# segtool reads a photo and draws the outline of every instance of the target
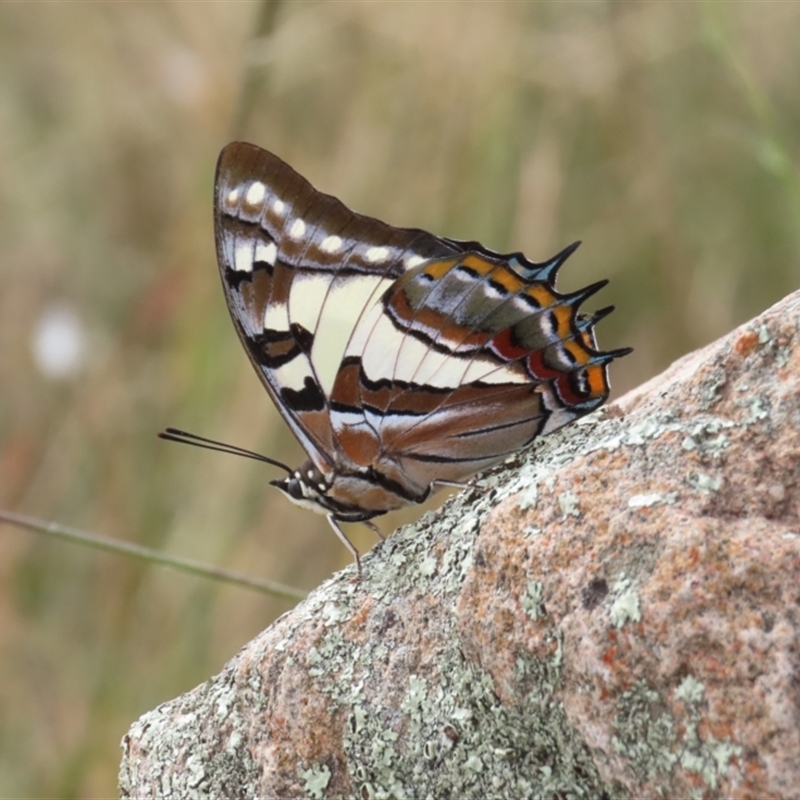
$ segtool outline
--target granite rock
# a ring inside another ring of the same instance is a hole
[[[719,341],[691,355],[603,411],[543,439],[416,524],[399,530],[364,558],[364,579],[356,584],[352,569],[335,576],[250,643],[207,683],[141,717],[124,738],[120,786],[122,798],[206,797],[313,798],[656,798],[792,798],[800,791],[800,292]]]

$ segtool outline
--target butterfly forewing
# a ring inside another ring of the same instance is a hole
[[[337,199],[316,191],[311,184],[274,155],[246,143],[233,143],[224,149],[218,162],[215,195],[215,224],[220,270],[229,308],[243,343],[269,393],[319,469],[331,468],[337,447],[331,433],[327,401],[354,322],[407,267],[456,249],[424,231],[396,229],[379,221],[350,211]]]

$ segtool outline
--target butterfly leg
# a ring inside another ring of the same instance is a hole
[[[362,577],[362,572],[359,552],[349,540],[343,532],[333,514],[329,513],[326,518],[339,539],[353,556],[357,567],[357,580],[360,581]]]
[[[379,527],[369,520],[363,520],[364,524],[368,527],[383,541],[386,537],[380,529]]]
[[[472,487],[472,484],[468,482],[464,482],[443,480],[437,480],[433,482],[436,488],[443,487],[449,487],[463,489]]]

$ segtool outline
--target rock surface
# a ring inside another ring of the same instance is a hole
[[[248,645],[207,683],[143,716],[124,738],[120,784],[122,797],[394,798],[790,798],[800,793],[800,302],[798,292],[718,342],[687,357],[607,410],[553,435],[448,503],[444,510],[397,532],[364,557],[364,581],[354,585],[352,570],[336,575]]]

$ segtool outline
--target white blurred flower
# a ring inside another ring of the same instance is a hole
[[[173,48],[162,62],[162,69],[163,87],[172,101],[181,106],[189,108],[200,105],[205,98],[207,86],[207,75],[203,64],[196,54],[190,50],[182,48]]]
[[[85,336],[83,322],[72,308],[62,305],[53,305],[43,311],[36,325],[32,339],[32,350],[35,363],[43,375],[52,379],[65,379],[73,376],[81,369],[85,356]]]

